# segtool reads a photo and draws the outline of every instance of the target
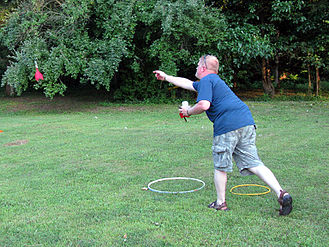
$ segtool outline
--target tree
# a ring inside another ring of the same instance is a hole
[[[80,0],[26,0],[21,3],[1,31],[1,38],[4,45],[11,51],[10,64],[2,79],[2,85],[11,85],[19,95],[31,85],[37,89],[43,89],[46,96],[51,97],[58,93],[63,94],[67,87],[67,80],[76,80],[82,83],[87,83],[110,90],[112,84],[116,92],[111,91],[114,98],[123,98],[127,95],[139,98],[151,97],[159,91],[158,84],[152,85],[143,85],[141,91],[133,81],[138,80],[149,81],[152,69],[157,66],[167,70],[172,73],[177,73],[179,65],[185,65],[190,66],[203,51],[216,51],[215,32],[220,32],[223,23],[218,12],[207,8],[199,10],[202,5],[202,1],[148,1]],[[40,70],[44,73],[44,81],[33,82],[34,68],[34,61],[38,62]],[[199,31],[206,28],[207,33]],[[207,21],[212,21],[211,26]]]
[[[195,74],[196,63],[201,55],[209,53],[217,55],[218,53],[217,47],[218,37],[226,31],[227,24],[223,15],[216,9],[203,7],[203,1],[197,1],[193,0],[185,1],[173,1],[163,0],[159,1],[138,1],[135,12],[137,17],[137,23],[134,40],[134,60],[130,60],[125,64],[131,64],[135,73],[120,73],[119,77],[123,83],[115,96],[125,98],[135,96],[127,94],[133,86],[136,99],[150,98],[164,98],[168,92],[168,88],[167,84],[163,85],[154,80],[152,72],[155,68],[159,68],[171,74],[190,77]]]
[[[300,40],[298,48],[296,49],[296,53],[295,57],[302,62],[304,67],[307,68],[308,76],[308,92],[311,93],[312,82],[312,67],[315,72],[315,84],[315,95],[318,96],[320,88],[320,69],[323,69],[324,73],[329,71],[328,67],[329,61],[328,62],[329,39],[329,7],[327,1],[319,0],[314,0],[312,1],[307,1],[304,7],[303,12],[305,17],[305,21],[299,26],[298,32]]]
[[[305,61],[309,61],[310,54],[314,54],[314,50],[320,50],[323,52],[316,52],[317,56],[317,60],[323,68],[327,63],[323,62],[328,55],[322,51],[328,50],[328,19],[328,6],[327,1],[322,0],[308,1],[298,0],[294,1],[282,0],[263,1],[247,0],[238,0],[226,1],[207,1],[208,5],[221,9],[227,18],[230,25],[238,28],[249,26],[249,30],[257,30],[265,40],[266,42],[259,42],[261,44],[270,46],[262,53],[257,54],[257,59],[260,60],[258,69],[261,69],[264,92],[273,96],[275,92],[271,77],[274,75],[276,85],[279,85],[280,66],[282,71],[291,71],[296,70],[294,64],[298,63],[298,60]],[[239,59],[244,54],[238,51]],[[296,73],[300,73],[302,68],[300,67]],[[303,53],[299,50],[303,47]],[[315,60],[312,64],[315,64]]]
[[[42,88],[46,96],[53,97],[56,93],[63,94],[66,89],[65,78],[77,79],[82,83],[91,83],[98,88],[102,86],[109,90],[110,82],[118,68],[119,64],[125,56],[129,55],[129,48],[134,32],[134,15],[132,15],[133,1],[105,1],[81,0],[77,1],[69,0],[28,0],[21,3],[16,12],[12,13],[11,17],[2,30],[2,40],[12,53],[11,62],[3,77],[2,85],[8,84],[14,87],[19,96],[33,81],[34,71],[34,61],[37,61],[44,74],[45,80],[32,83],[35,88]]]
[[[13,1],[5,1],[0,3],[0,26],[4,25],[4,24],[6,21],[8,19],[10,10],[12,9],[14,5]],[[6,69],[8,63],[8,59],[7,57],[9,54],[9,50],[4,46],[0,44],[0,80],[1,82],[2,75]],[[6,88],[6,94],[8,95],[12,95],[14,94],[14,90],[8,85]]]
[[[10,63],[2,79],[2,86],[11,85],[19,95],[29,87],[43,90],[46,96],[52,97],[56,94],[64,94],[69,85],[88,84],[108,90],[112,100],[140,100],[166,97],[169,93],[168,85],[159,83],[153,78],[152,70],[159,68],[173,74],[185,77],[194,74],[196,61],[203,54],[214,54],[220,59],[220,75],[231,86],[253,79],[251,74],[256,74],[258,78],[262,78],[265,94],[274,95],[274,86],[279,84],[279,71],[296,70],[299,74],[303,62],[305,66],[316,67],[318,72],[327,64],[328,31],[326,31],[328,16],[320,11],[328,13],[324,0],[295,1],[277,0],[268,1],[244,0],[221,1],[183,0],[66,0],[26,0],[21,2],[0,30],[0,41],[11,51]],[[45,80],[34,81],[34,61],[38,62],[39,68],[44,75]],[[307,37],[306,32],[311,32],[315,40]],[[271,81],[274,70],[276,84]],[[316,31],[320,26],[321,32]],[[319,11],[318,4],[322,5]]]

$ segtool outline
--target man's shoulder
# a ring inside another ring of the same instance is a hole
[[[225,82],[218,76],[220,75],[214,74],[210,74],[206,76],[200,80],[200,82],[203,81],[207,83],[215,84],[219,84],[224,83],[225,85]]]
[[[210,87],[216,87],[216,85],[221,85],[226,83],[219,77],[219,75],[212,73],[213,74],[208,74],[208,75],[202,78],[198,81],[194,81],[193,83],[193,87],[198,91],[198,89]]]

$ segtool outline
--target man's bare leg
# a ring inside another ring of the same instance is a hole
[[[250,168],[248,169],[264,181],[267,185],[271,187],[272,189],[277,195],[280,206],[279,215],[289,215],[293,208],[292,203],[293,202],[292,198],[289,194],[289,193],[283,190],[282,189],[279,183],[274,175],[270,170],[270,169],[265,166],[257,166],[259,167]]]
[[[222,171],[216,170],[215,168],[214,173],[214,181],[217,194],[217,205],[220,205],[225,202],[225,198],[227,179],[227,173]]]
[[[270,186],[273,191],[277,194],[277,197],[279,197],[282,190],[282,189],[280,185],[273,173],[272,173],[270,169],[265,166],[256,166],[258,167],[249,168],[249,172],[250,171],[256,175],[262,180],[269,186]]]

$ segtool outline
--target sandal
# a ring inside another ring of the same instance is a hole
[[[223,203],[219,205],[217,204],[217,200],[213,202],[208,205],[208,208],[213,208],[217,210],[225,211],[229,210],[227,206],[226,202],[223,202]]]
[[[287,215],[291,212],[293,207],[292,206],[292,198],[287,191],[283,190],[280,191],[280,197],[279,195],[278,201],[280,205],[279,215]]]

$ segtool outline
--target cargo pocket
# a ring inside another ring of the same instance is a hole
[[[213,155],[214,165],[215,168],[219,168],[223,169],[224,168],[228,168],[232,162],[232,158],[228,147],[224,146],[214,145],[216,146],[212,146]]]

